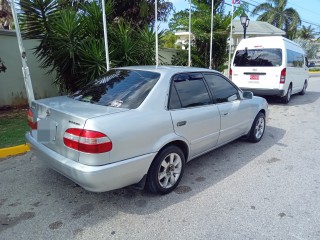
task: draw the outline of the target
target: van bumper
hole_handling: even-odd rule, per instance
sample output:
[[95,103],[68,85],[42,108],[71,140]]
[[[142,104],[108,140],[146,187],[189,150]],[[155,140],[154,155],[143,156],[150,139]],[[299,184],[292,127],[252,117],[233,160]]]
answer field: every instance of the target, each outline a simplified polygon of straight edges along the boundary
[[25,137],[32,150],[39,160],[43,161],[48,166],[78,184],[86,190],[94,192],[103,192],[124,187],[130,185],[137,183],[146,175],[154,157],[155,157],[156,153],[151,153],[128,159],[117,162],[99,166],[91,166],[80,163],[67,158],[48,148],[34,139],[28,132]]
[[278,96],[282,97],[285,96],[285,90],[277,89],[261,89],[245,88],[241,88],[241,90],[246,91],[250,91],[254,93],[254,95],[261,96]]

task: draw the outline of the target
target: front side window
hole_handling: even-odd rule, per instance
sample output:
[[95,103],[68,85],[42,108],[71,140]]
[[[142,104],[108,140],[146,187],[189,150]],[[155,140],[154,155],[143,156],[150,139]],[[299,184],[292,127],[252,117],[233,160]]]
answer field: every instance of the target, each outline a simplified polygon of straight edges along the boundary
[[238,50],[236,53],[234,60],[233,66],[242,67],[252,66],[259,67],[266,67],[281,66],[282,64],[282,50],[280,49],[246,49],[244,50]]
[[80,101],[88,102],[99,105],[123,108],[133,109],[138,107],[144,100],[160,77],[159,73],[145,71],[135,70],[114,69],[109,71],[104,75],[100,77],[94,81],[89,83],[86,87],[70,95],[70,97]]
[[198,73],[192,74],[178,74],[173,77],[173,81],[171,86],[169,106],[170,109],[184,108],[200,106],[206,105],[211,103],[208,91],[205,84],[203,80],[202,74],[196,74]]
[[217,103],[229,102],[234,101],[239,99],[239,94],[237,88],[236,88],[227,80],[223,77],[216,74],[204,74],[204,76],[208,84],[210,89],[212,92]]

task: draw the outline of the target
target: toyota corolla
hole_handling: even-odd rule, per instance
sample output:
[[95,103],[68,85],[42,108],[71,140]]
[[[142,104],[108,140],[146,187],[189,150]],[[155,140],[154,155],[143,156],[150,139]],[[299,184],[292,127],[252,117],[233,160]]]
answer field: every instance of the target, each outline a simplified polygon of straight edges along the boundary
[[33,101],[28,114],[28,122],[31,130],[26,134],[26,138],[36,156],[50,167],[90,191],[101,192],[116,189],[135,184],[139,184],[154,193],[165,194],[175,189],[181,180],[187,162],[205,153],[241,137],[245,137],[252,142],[259,142],[264,134],[268,109],[266,99],[254,96],[251,92],[244,92],[217,71],[200,68],[139,66],[113,69],[78,91],[67,96],[61,96]]

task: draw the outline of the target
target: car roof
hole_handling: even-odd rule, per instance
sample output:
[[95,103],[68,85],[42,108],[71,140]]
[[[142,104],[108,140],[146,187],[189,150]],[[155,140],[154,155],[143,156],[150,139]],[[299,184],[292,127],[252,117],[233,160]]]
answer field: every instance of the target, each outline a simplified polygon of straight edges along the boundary
[[138,70],[151,71],[161,73],[167,73],[169,72],[173,74],[177,73],[186,72],[214,72],[219,73],[218,71],[205,68],[192,67],[180,66],[163,66],[165,65],[157,66],[150,65],[146,66],[131,66],[115,68],[115,69],[119,69]]

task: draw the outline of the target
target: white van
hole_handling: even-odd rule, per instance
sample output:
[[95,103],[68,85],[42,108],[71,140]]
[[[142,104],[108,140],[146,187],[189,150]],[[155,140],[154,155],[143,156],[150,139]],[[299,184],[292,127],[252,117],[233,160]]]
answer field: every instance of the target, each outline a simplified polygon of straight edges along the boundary
[[273,36],[271,37],[258,37],[243,39],[237,47],[233,57],[229,75],[232,81],[242,89],[247,91],[251,91],[256,95],[269,95],[280,96],[286,104],[289,102],[292,94],[299,93],[304,96],[308,83],[309,76],[307,58],[306,60],[304,50],[296,43],[283,37]]

